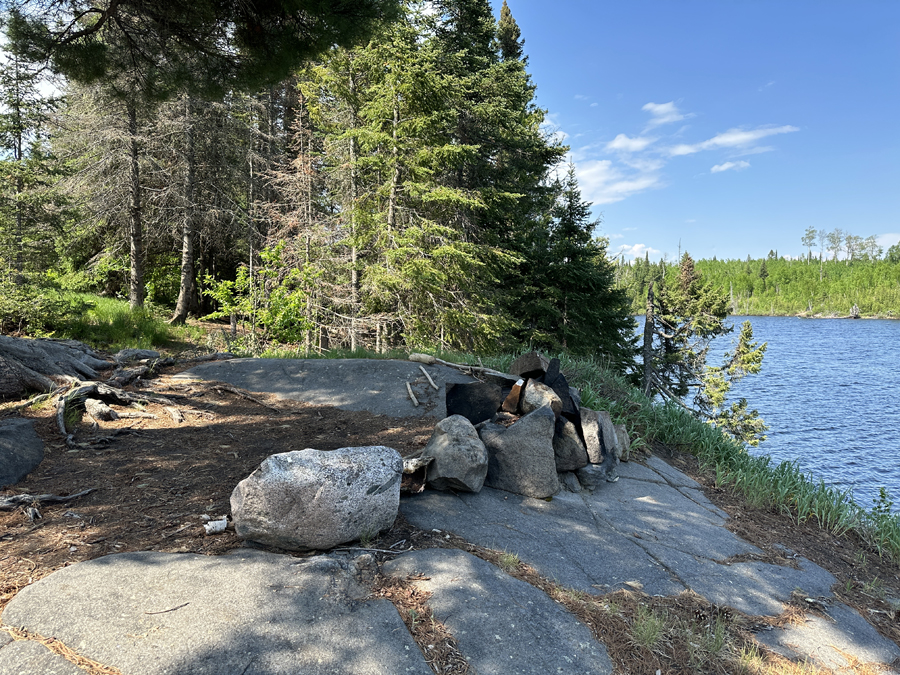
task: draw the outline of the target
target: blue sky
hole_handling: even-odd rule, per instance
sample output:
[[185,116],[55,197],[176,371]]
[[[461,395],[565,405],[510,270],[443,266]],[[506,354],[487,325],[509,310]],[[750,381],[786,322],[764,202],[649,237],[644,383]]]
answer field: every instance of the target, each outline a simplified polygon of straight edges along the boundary
[[803,254],[801,239],[807,227],[844,230],[863,237],[876,235],[884,249],[900,240],[900,1],[637,0],[573,1],[507,0],[522,32],[539,103],[571,149],[584,198],[594,203],[594,215],[603,218],[599,233],[610,237],[610,253],[676,259],[680,247],[696,258],[762,258],[773,248],[782,256]]

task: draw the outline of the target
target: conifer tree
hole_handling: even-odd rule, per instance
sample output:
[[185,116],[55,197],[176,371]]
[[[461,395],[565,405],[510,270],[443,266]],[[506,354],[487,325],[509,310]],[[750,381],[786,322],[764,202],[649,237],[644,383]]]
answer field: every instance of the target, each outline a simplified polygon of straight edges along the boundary
[[[26,62],[15,52],[5,51],[0,67],[0,169],[7,178],[0,185],[0,259],[11,272],[11,279],[19,286],[25,283],[28,264],[39,262],[40,257],[53,249],[52,238],[59,223],[60,211],[53,206],[59,201],[49,190],[60,168],[50,152],[48,140],[50,115],[58,106],[58,100],[40,94],[41,74],[38,68]],[[43,261],[34,271],[43,271],[48,261]]]
[[652,283],[648,294],[643,347],[643,378],[645,394],[658,394],[732,434],[741,441],[754,445],[764,439],[765,428],[756,411],[747,411],[746,401],[741,401],[724,411],[723,406],[730,387],[742,377],[759,371],[766,346],[752,343],[752,326],[746,321],[734,352],[726,356],[722,367],[707,367],[707,357],[712,341],[731,332],[734,328],[726,325],[728,294],[703,279],[687,251],[681,258],[676,281],[668,284],[664,278],[659,280],[657,289]]
[[497,33],[497,38],[500,48],[501,57],[504,61],[513,60],[519,60],[526,61],[523,48],[525,42],[521,38],[521,32],[508,6],[506,0],[504,0],[498,22]]
[[590,203],[582,199],[574,168],[570,163],[565,180],[557,183],[558,196],[546,231],[532,241],[536,249],[529,257],[527,285],[531,292],[522,294],[521,317],[528,328],[523,341],[551,350],[564,350],[574,354],[600,356],[614,369],[623,373],[630,369],[634,356],[634,323],[625,291],[615,288],[613,263],[607,257],[607,241],[593,235],[600,222],[590,218]]

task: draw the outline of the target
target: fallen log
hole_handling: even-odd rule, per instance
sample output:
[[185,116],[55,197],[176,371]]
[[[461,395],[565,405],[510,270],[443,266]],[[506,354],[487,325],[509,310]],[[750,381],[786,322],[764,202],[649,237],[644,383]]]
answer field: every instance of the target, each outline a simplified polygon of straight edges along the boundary
[[34,495],[24,494],[14,495],[6,497],[0,497],[0,510],[12,510],[24,504],[66,502],[88,494],[96,489],[91,488],[68,496],[62,496],[50,494]]

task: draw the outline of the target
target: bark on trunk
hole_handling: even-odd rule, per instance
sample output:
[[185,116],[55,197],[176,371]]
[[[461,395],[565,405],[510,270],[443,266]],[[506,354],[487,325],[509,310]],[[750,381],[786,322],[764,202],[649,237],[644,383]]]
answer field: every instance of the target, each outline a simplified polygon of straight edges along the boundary
[[196,286],[194,256],[195,220],[195,207],[194,200],[196,176],[192,107],[192,101],[188,96],[185,101],[186,113],[185,139],[186,143],[186,172],[184,190],[185,205],[182,232],[182,254],[179,296],[171,323],[183,325],[191,311],[196,311],[199,305]]
[[131,190],[130,221],[130,277],[129,300],[132,309],[142,307],[144,302],[143,259],[143,243],[139,151],[137,132],[137,115],[135,102],[131,101],[128,105],[128,116],[130,143]]
[[[357,320],[360,280],[357,266],[358,258],[358,251],[356,243],[356,203],[358,195],[357,177],[356,172],[357,151],[355,138],[351,137],[350,142],[350,213],[351,247],[350,251],[351,263],[350,298],[350,314],[351,318],[350,335],[350,347],[352,351],[356,350],[358,345],[357,326]],[[356,125],[356,110],[352,101],[356,91],[355,75],[351,72],[349,81],[352,119],[351,124]]]
[[652,348],[655,318],[654,310],[655,299],[653,289],[653,282],[651,281],[648,289],[643,340],[643,390],[646,396],[650,396],[653,368],[653,346]]

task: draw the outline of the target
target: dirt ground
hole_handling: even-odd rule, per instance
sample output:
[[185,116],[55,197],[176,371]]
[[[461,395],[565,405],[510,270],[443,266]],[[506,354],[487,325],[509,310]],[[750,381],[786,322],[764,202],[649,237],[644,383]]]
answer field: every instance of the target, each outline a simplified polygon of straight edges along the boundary
[[[8,404],[0,408],[0,416],[15,414],[33,418],[46,446],[44,462],[25,480],[0,496],[25,493],[67,495],[90,489],[92,493],[65,503],[40,505],[40,518],[30,519],[24,507],[0,513],[0,612],[21,588],[65,566],[115,552],[146,550],[218,554],[242,544],[231,530],[212,536],[204,534],[204,520],[230,513],[229,497],[234,486],[271,454],[310,447],[324,450],[347,446],[388,445],[406,456],[423,447],[429,441],[435,420],[392,418],[294,402],[253,394],[254,401],[224,384],[175,382],[168,377],[174,370],[129,391],[151,391],[173,400],[185,421],[176,423],[162,404],[150,403],[140,409],[156,418],[123,419],[95,424],[87,415],[78,422],[73,444],[67,445],[57,428],[52,405],[12,413]],[[795,523],[789,517],[749,507],[742,499],[713,485],[709,477],[700,476],[693,456],[661,454],[664,458],[705,485],[710,499],[731,515],[730,529],[766,552],[765,561],[794,565],[793,554],[806,557],[833,573],[838,581],[833,590],[841,600],[857,608],[884,635],[900,645],[900,618],[889,602],[900,597],[900,568],[877,556],[852,534],[839,538],[823,532],[813,523]],[[443,540],[432,543],[429,533],[417,532],[401,519],[371,547],[384,547],[402,539],[420,546],[449,545]],[[461,541],[455,544],[474,550]]]
[[352,446],[387,445],[407,455],[428,443],[435,419],[398,419],[253,395],[262,405],[211,383],[190,384],[174,383],[164,377],[151,381],[153,392],[174,400],[186,421],[175,423],[162,404],[150,403],[141,410],[156,417],[99,422],[97,429],[86,415],[77,426],[73,447],[67,446],[57,427],[52,406],[21,411],[21,416],[35,418],[37,431],[45,443],[45,461],[22,482],[0,496],[25,493],[67,495],[92,488],[92,493],[69,502],[39,506],[41,519],[30,520],[24,508],[0,512],[0,611],[19,589],[64,566],[116,552],[147,550],[217,554],[240,545],[232,530],[213,536],[205,535],[203,516],[216,517],[230,513],[230,496],[234,486],[271,454],[307,448],[326,450]]

